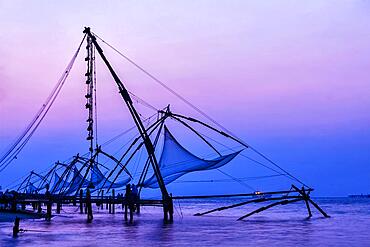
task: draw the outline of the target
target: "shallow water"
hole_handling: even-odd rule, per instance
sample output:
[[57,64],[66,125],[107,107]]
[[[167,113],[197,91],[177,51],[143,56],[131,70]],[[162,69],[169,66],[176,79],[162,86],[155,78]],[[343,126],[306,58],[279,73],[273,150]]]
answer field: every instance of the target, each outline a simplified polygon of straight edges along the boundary
[[314,216],[310,220],[305,219],[307,213],[304,203],[299,202],[292,205],[280,206],[263,212],[241,221],[236,221],[237,218],[257,207],[251,205],[220,212],[209,216],[196,217],[192,214],[239,201],[231,200],[185,201],[175,202],[175,222],[171,224],[164,224],[162,220],[161,208],[144,207],[140,216],[135,216],[135,221],[132,225],[124,223],[121,207],[117,207],[115,215],[107,214],[106,210],[100,211],[94,209],[94,221],[90,224],[86,223],[86,216],[76,213],[78,207],[64,207],[61,216],[55,216],[50,223],[43,220],[21,220],[22,229],[38,230],[43,232],[22,232],[17,240],[11,237],[13,222],[0,222],[0,246],[7,246],[111,246],[215,246],[370,246],[370,199],[332,198],[319,198],[315,200],[327,211],[331,218],[327,219],[322,217],[317,211],[313,209]]

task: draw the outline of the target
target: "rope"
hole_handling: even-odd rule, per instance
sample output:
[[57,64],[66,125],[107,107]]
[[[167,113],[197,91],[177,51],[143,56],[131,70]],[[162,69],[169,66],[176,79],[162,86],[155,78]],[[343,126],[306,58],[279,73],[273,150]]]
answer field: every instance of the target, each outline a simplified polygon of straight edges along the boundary
[[[234,179],[213,179],[209,180],[180,180],[172,182],[174,183],[203,183],[218,182],[222,182],[220,183],[235,181]],[[238,179],[240,181],[251,181],[268,178],[283,176],[281,175],[275,174],[277,175],[269,175],[263,176],[249,177],[235,178]]]
[[52,91],[29,125],[27,126],[26,130],[22,133],[5,154],[1,157],[0,162],[0,173],[15,159],[17,159],[17,155],[21,152],[43,120],[53,104],[61,90],[71,70],[79,52],[84,40],[86,36],[86,34],[79,45],[77,50],[58,81],[57,84]]
[[218,171],[225,175],[229,177],[243,186],[248,188],[252,190],[252,191],[256,191],[256,189],[242,181],[241,181],[238,179],[223,171],[219,169],[216,170]]
[[276,167],[282,171],[287,175],[299,183],[309,188],[311,188],[287,171],[280,166],[265,155],[249,145],[249,144],[245,142],[239,138],[233,133],[203,111],[178,93],[169,87],[162,81],[141,66],[135,62],[130,58],[108,43],[100,37],[95,33],[93,33],[98,39],[104,43],[109,47],[116,52],[130,63],[149,77],[159,84],[164,88],[177,97],[201,115],[210,121],[221,129],[225,132],[237,139],[242,143],[251,148],[255,152]]

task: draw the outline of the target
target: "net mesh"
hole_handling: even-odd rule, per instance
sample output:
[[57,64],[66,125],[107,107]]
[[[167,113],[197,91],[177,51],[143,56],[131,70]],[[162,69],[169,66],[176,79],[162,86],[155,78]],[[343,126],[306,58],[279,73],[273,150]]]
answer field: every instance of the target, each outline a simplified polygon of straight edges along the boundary
[[119,182],[114,183],[107,179],[105,176],[98,167],[97,165],[94,165],[92,169],[91,180],[91,181],[94,186],[95,190],[101,189],[114,188],[118,188],[123,187],[132,179],[128,178],[123,180]]
[[[184,148],[174,137],[169,131],[165,125],[164,132],[164,144],[161,156],[159,163],[160,170],[165,184],[169,184],[185,174],[196,171],[212,170],[223,166],[229,162],[238,155],[242,151],[240,151],[225,155],[219,157],[211,160],[206,160],[198,157],[194,155]],[[156,178],[154,174],[143,183],[143,187],[154,188],[158,188],[159,186]]]

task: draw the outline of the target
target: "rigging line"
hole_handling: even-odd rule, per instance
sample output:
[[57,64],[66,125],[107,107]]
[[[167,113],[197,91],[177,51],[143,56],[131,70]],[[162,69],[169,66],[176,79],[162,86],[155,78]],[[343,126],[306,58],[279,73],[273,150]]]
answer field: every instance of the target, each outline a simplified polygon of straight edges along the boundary
[[[0,161],[0,173],[14,160],[24,147],[32,136],[50,109],[63,86],[71,70],[79,52],[84,40],[86,36],[85,34],[78,48],[67,67],[64,71],[62,76],[58,82],[59,85],[56,87],[56,91],[53,90],[51,95],[47,99],[46,103],[40,108],[41,114],[39,115],[31,123],[31,128],[28,128],[27,131],[19,141],[15,145],[12,149],[7,152],[8,154],[2,157]],[[22,142],[21,146],[16,149],[15,155],[13,151],[32,128],[34,127],[30,134],[29,132],[27,139]],[[39,118],[42,115],[36,126],[33,126]],[[12,157],[10,160],[8,156]],[[6,159],[4,163],[4,159]]]
[[[137,134],[131,138],[122,146],[113,154],[113,156],[117,155],[121,150],[133,141],[136,143],[138,140],[136,142],[136,139],[140,139],[140,135],[138,134]],[[155,114],[150,117],[144,120],[143,122],[144,124],[146,121],[147,126],[150,126],[146,129],[148,130],[152,128],[154,123],[151,123],[150,121],[153,116],[158,115],[156,114]],[[109,163],[109,159],[104,163],[105,165],[108,161]],[[121,162],[125,155],[123,155],[123,157],[121,156],[122,157],[121,160]],[[148,125],[152,124],[151,125],[151,126]],[[130,146],[129,149],[131,148]],[[164,120],[163,118],[162,120]],[[158,121],[157,119],[156,121]],[[135,128],[134,126],[133,128]]]
[[256,191],[256,189],[244,182],[239,180],[240,179],[238,179],[223,171],[219,169],[216,170],[218,171],[234,180],[235,181],[247,188],[252,189],[252,191]]
[[[180,180],[172,182],[173,183],[200,183],[217,182],[225,182],[234,181],[234,179],[212,179],[210,180]],[[235,178],[241,181],[251,181],[268,178],[275,177],[284,176],[282,175],[277,174],[273,175],[270,175],[254,177],[247,177]]]
[[232,132],[219,123],[218,122],[192,103],[186,99],[178,93],[169,87],[162,81],[135,62],[127,56],[122,53],[104,40],[95,33],[93,33],[94,35],[109,47],[115,51],[133,65],[145,74],[170,92],[196,111],[203,116],[220,128],[227,133],[240,141],[250,148],[269,162],[284,172],[298,182],[303,185],[309,188],[311,188],[308,186],[300,180],[284,169],[265,155],[259,151],[252,147],[247,143],[243,141],[239,138]]
[[159,110],[152,105],[138,96],[133,93],[129,91],[128,91],[131,96],[139,102],[137,103],[140,103],[149,108],[155,111],[155,112],[159,112],[157,111]]
[[[25,176],[20,177],[6,185],[4,188],[8,188],[11,189],[19,186],[20,183],[14,184],[20,180],[22,180],[28,175],[23,175]],[[49,166],[44,170],[39,173],[42,174],[45,172],[49,172],[52,166],[53,167],[55,166],[54,162],[53,164]]]
[[63,83],[58,89],[54,97],[39,120],[36,125],[33,129],[29,134],[25,140],[23,140],[22,144],[14,151],[12,156],[11,154],[0,166],[1,167],[0,172],[1,172],[15,159],[17,159],[17,156],[22,150],[28,142],[35,132],[50,109],[55,100],[63,86],[64,82]]
[[[292,178],[288,176],[284,173],[282,173],[264,164],[263,163],[256,160],[248,156],[241,153],[240,152],[240,156],[244,157],[255,163],[260,165],[268,169],[277,173],[277,174],[286,176],[292,179]],[[234,152],[236,151],[235,148],[231,148],[226,145],[203,133],[199,132],[200,134],[209,139],[230,150]]]
[[140,149],[139,152],[139,156],[136,161],[135,164],[135,170],[133,174],[133,178],[136,178],[137,171],[139,166],[143,151],[143,149]]
[[288,172],[274,162],[263,154],[247,144],[241,140],[229,134],[223,132],[201,121],[200,120],[178,114],[170,113],[174,116],[182,118],[187,120],[193,122],[200,124],[208,128],[225,136],[230,138],[239,143],[244,145],[245,147],[249,148],[256,153],[273,165],[279,169],[283,172],[288,176],[294,180],[307,187],[310,188],[310,187]]
[[[132,127],[126,130],[112,138],[106,141],[102,144],[100,145],[102,146],[106,146],[115,141],[124,135],[137,128],[135,127],[137,126],[132,126]],[[148,122],[154,117],[158,114],[156,113],[143,120],[143,122],[148,121]]]
[[[159,127],[157,126],[161,126],[161,124],[166,118],[166,116],[163,116],[162,118],[158,120],[148,128],[147,127],[148,131],[151,127],[152,128],[148,134],[149,139],[150,137],[154,131]],[[126,167],[137,152],[144,144],[145,146],[145,142],[143,140],[132,153],[125,163],[124,167]],[[122,172],[123,169],[120,169],[115,177],[112,181],[112,182],[111,186],[107,189],[107,193],[110,190],[113,184],[117,179]],[[106,182],[107,180],[110,177],[107,177]],[[136,140],[140,140],[136,138],[135,143],[136,141]],[[123,154],[126,155],[126,154],[127,153]],[[115,169],[117,167],[116,165]]]
[[188,124],[180,119],[173,116],[172,117],[172,118],[179,122],[189,129],[193,132],[202,140],[211,148],[221,157],[222,157],[221,153],[210,143],[197,131]]

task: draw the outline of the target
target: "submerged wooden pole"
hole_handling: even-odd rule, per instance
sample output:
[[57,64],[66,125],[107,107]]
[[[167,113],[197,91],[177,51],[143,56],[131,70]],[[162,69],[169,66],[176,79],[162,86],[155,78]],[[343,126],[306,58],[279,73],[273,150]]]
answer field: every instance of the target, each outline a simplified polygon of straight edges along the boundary
[[115,191],[116,190],[112,189],[112,214],[115,214]]
[[46,220],[49,221],[51,220],[52,214],[52,202],[48,201],[50,202],[47,202],[47,209]]
[[308,211],[309,216],[307,217],[310,218],[312,217],[312,213],[310,207],[308,199],[309,198],[309,194],[305,192],[305,190],[303,186],[302,189],[302,193],[305,203],[306,207]]
[[126,184],[126,188],[124,202],[125,203],[124,208],[125,212],[124,213],[124,218],[126,222],[128,218],[127,216],[128,212],[128,208],[130,204],[131,190],[130,184]]
[[300,199],[286,200],[284,200],[270,204],[266,206],[262,207],[247,214],[239,218],[238,220],[241,220],[252,215],[263,211],[275,206],[280,205],[285,205],[287,204],[296,202],[302,200],[302,198],[298,198]]
[[61,208],[61,203],[59,202],[57,202],[57,206],[56,211],[57,214],[60,214]]
[[199,213],[194,214],[194,216],[200,216],[204,215],[218,211],[220,211],[228,209],[242,206],[247,204],[264,202],[269,201],[277,200],[290,199],[294,199],[301,198],[298,196],[283,196],[281,197],[264,198],[260,198],[254,199],[239,203],[221,207],[210,210],[205,212]]
[[102,190],[101,199],[101,210],[103,210],[104,206],[103,202],[104,200],[104,190]]
[[53,205],[51,198],[52,200],[51,195],[49,191],[49,187],[47,185],[46,190],[47,188],[45,195],[47,200],[46,204],[47,208],[46,219],[48,221],[50,221],[52,216],[52,203]]
[[128,203],[127,198],[124,203],[124,220],[127,221],[128,219]]
[[169,208],[168,206],[169,218],[170,222],[173,222],[173,213],[174,213],[172,194],[170,194],[169,201]]
[[109,206],[108,205],[109,209],[109,214],[113,213],[112,212],[112,207],[111,200],[111,196],[109,196],[108,201],[109,202],[107,202]]
[[80,189],[80,193],[79,197],[80,203],[80,214],[83,214],[83,200],[82,202],[83,195],[83,191],[84,190]]
[[90,190],[91,189],[87,188],[86,193],[86,198],[87,214],[87,222],[90,223],[92,222],[93,218],[92,204],[91,199],[91,195]]
[[169,213],[168,206],[168,201],[166,197],[164,200],[163,198],[163,210],[164,218],[164,222],[168,222],[168,211]]
[[42,210],[41,202],[38,202],[37,205],[37,213],[40,214],[41,214]]
[[13,238],[17,238],[18,236],[19,231],[20,231],[19,227],[20,223],[20,218],[16,217],[14,222],[13,231]]
[[306,199],[304,200],[306,200],[312,204],[324,217],[329,218],[330,216],[322,209],[313,201],[311,200],[313,199],[310,199],[309,195],[305,193],[304,188],[302,188],[302,191],[294,185],[292,185],[292,189],[293,188],[298,192],[304,197],[306,197]]

